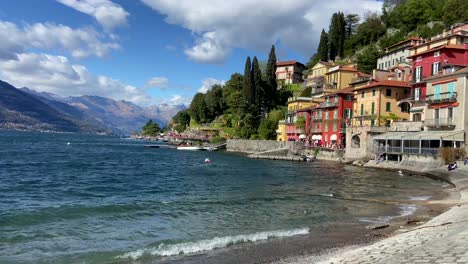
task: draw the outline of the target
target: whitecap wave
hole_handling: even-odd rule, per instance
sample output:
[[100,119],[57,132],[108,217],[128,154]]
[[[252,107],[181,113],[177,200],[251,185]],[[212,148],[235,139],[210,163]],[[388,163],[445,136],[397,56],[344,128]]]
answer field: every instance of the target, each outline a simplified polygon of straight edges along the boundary
[[262,232],[258,232],[253,234],[242,235],[221,237],[216,237],[212,239],[209,239],[192,242],[188,242],[169,245],[161,244],[156,247],[142,249],[129,252],[116,257],[118,258],[126,258],[137,259],[147,255],[154,256],[168,256],[195,253],[220,248],[224,248],[231,245],[249,242],[253,242],[265,240],[272,238],[291,237],[291,236],[309,234],[309,228],[300,228],[302,229],[283,230]]
[[418,206],[413,204],[404,204],[406,205],[401,205],[399,206],[400,210],[399,215],[395,216],[381,216],[373,218],[358,218],[358,220],[365,223],[382,224],[387,224],[391,221],[396,218],[409,216],[413,214],[418,210]]
[[432,197],[430,196],[411,196],[410,195],[409,200],[414,201],[425,201],[430,199]]

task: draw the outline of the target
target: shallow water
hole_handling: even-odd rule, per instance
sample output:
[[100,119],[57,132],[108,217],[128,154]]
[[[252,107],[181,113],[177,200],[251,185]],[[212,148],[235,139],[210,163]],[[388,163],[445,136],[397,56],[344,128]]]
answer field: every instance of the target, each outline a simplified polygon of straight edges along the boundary
[[[253,160],[239,155],[223,152],[192,152],[166,148],[153,149],[143,148],[144,142],[110,137],[64,134],[48,134],[0,131],[0,263],[73,263],[100,263],[175,255],[186,253],[194,253],[235,244],[308,233],[311,228],[341,222],[383,223],[399,216],[409,215],[419,208],[411,202],[431,199],[449,185],[423,177],[398,176],[397,172],[369,169],[325,162],[300,163],[283,161]],[[403,204],[383,203],[388,200],[403,200]],[[204,164],[205,157],[210,157],[212,163]]]

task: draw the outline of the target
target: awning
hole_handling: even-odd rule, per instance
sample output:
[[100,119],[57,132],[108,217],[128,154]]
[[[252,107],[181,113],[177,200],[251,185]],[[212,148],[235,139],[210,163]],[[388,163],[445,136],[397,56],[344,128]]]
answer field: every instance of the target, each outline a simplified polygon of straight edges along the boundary
[[316,140],[317,139],[317,135],[312,135],[312,140]]
[[422,112],[424,110],[424,106],[420,106],[418,107],[413,107],[408,111],[413,112]]
[[299,139],[305,139],[306,137],[306,135],[304,134],[300,134],[299,137]]
[[433,140],[454,141],[464,141],[464,130],[458,130],[454,131],[431,131],[409,132],[390,132],[374,136],[372,140]]
[[330,136],[330,140],[332,141],[336,141],[337,140],[337,136],[338,135],[334,134]]
[[317,135],[317,140],[322,140],[322,136],[321,135]]

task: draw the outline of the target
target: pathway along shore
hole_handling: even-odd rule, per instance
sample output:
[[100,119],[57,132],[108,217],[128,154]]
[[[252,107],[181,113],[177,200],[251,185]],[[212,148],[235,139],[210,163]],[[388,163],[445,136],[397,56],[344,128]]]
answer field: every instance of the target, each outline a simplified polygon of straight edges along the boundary
[[[275,264],[297,264],[324,263],[330,264],[344,263],[348,264],[365,263],[373,264],[382,263],[386,264],[403,263],[432,263],[436,264],[447,263],[468,263],[468,165],[464,166],[462,162],[459,168],[453,171],[448,172],[445,167],[432,170],[426,172],[434,175],[446,178],[454,184],[460,195],[458,200],[454,202],[454,206],[444,213],[436,217],[424,224],[411,229],[397,231],[393,236],[365,246],[356,246],[340,249],[327,255],[319,256],[302,256],[275,262]],[[414,168],[415,171],[419,168]]]

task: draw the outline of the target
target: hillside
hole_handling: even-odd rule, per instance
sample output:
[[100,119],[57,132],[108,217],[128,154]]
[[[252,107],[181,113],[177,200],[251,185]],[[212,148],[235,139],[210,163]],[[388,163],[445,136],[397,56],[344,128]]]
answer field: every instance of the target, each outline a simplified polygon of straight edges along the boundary
[[19,129],[42,131],[82,132],[93,133],[103,133],[107,131],[101,129],[85,123],[70,116],[65,115],[32,95],[24,92],[3,81],[0,81],[0,128]]

